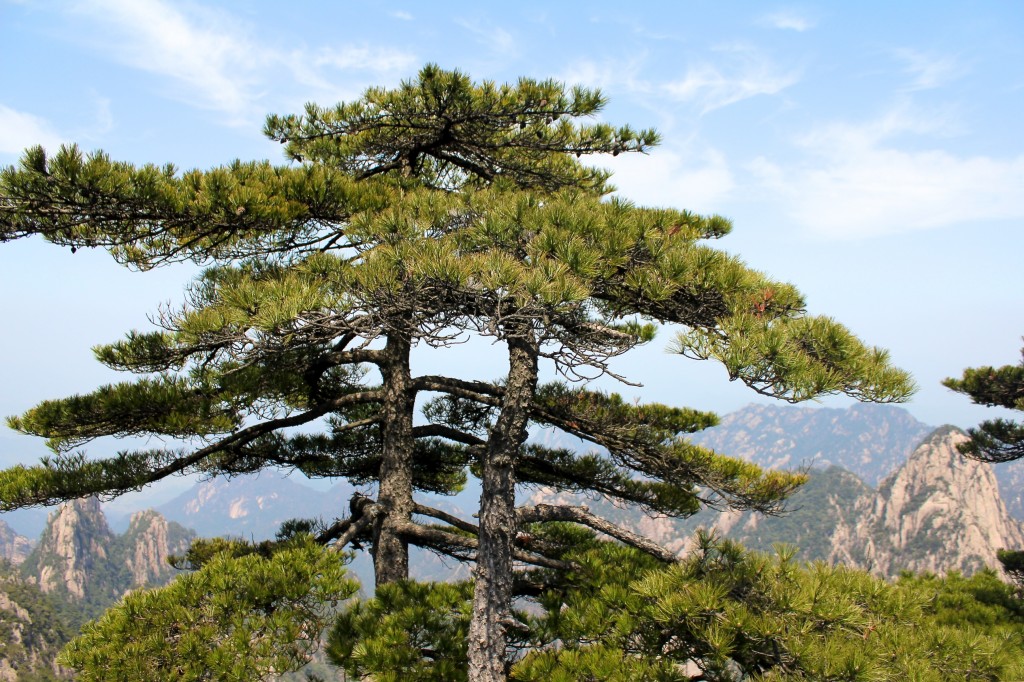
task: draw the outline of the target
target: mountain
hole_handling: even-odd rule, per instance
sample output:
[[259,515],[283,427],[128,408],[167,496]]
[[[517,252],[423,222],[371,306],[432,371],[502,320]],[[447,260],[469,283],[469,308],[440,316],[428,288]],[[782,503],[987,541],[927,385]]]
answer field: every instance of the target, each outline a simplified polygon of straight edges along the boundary
[[990,465],[965,458],[956,449],[957,444],[968,440],[966,434],[953,427],[944,427],[937,430],[918,446],[905,465],[883,482],[876,495],[859,499],[853,514],[840,520],[833,537],[832,559],[861,566],[879,575],[894,577],[900,570],[943,572],[955,568],[971,574],[986,566],[998,566],[996,550],[1002,548],[1024,548],[1024,525],[1012,518],[1000,496],[996,479]]
[[528,500],[534,504],[555,499],[588,505],[594,512],[645,535],[676,552],[685,554],[696,528],[703,527],[755,549],[770,551],[778,542],[795,546],[800,560],[839,562],[861,567],[881,576],[893,577],[902,570],[944,572],[955,569],[970,574],[985,566],[999,567],[995,554],[999,548],[1024,548],[1024,525],[1012,518],[1001,498],[992,466],[961,457],[955,447],[967,437],[955,427],[943,427],[928,435],[913,451],[908,459],[884,480],[876,492],[853,473],[837,466],[809,470],[809,481],[787,501],[787,513],[769,517],[751,512],[716,512],[708,509],[687,519],[649,516],[633,509],[623,509],[604,500],[582,499],[541,489]]
[[0,520],[0,560],[6,561],[13,565],[17,565],[23,562],[31,550],[33,544],[31,540],[23,536],[18,534],[8,525],[4,521]]
[[904,409],[895,406],[858,403],[846,409],[826,408],[806,408],[780,405],[752,404],[723,417],[719,425],[694,435],[694,442],[731,456],[749,460],[767,468],[793,469],[812,466],[820,468],[840,466],[852,472],[869,485],[875,486],[905,461],[916,446],[934,428],[918,421]]
[[61,616],[53,601],[34,585],[18,577],[11,565],[0,561],[0,682],[24,680],[32,680],[40,682],[73,679],[71,672],[55,665],[54,661],[59,650],[70,638],[72,630]]
[[347,514],[349,497],[355,489],[343,482],[328,491],[320,491],[298,483],[287,476],[273,471],[227,478],[217,478],[202,482],[156,509],[163,516],[195,530],[199,535],[207,537],[228,535],[257,540],[272,538],[282,523],[290,519],[323,517],[328,520]]
[[[319,518],[328,523],[349,513],[349,502],[356,489],[346,482],[340,482],[325,491],[313,489],[277,472],[266,471],[258,474],[242,475],[228,479],[220,478],[202,482],[157,509],[160,514],[196,530],[202,537],[231,536],[257,541],[274,537],[283,522],[295,518]],[[411,571],[419,579],[460,579],[469,577],[468,568],[447,563],[429,551],[413,549],[410,558]],[[374,580],[372,561],[366,551],[358,552],[349,567],[366,591],[371,591]],[[423,496],[424,503],[460,516],[466,516],[450,498]]]
[[98,499],[86,498],[66,503],[50,514],[46,528],[38,542],[18,568],[21,575],[39,587],[41,591],[74,605],[76,625],[99,614],[127,591],[136,587],[164,584],[176,573],[166,562],[167,555],[184,553],[195,536],[193,532],[165,519],[154,511],[142,511],[133,515],[126,533],[118,536],[110,530]]

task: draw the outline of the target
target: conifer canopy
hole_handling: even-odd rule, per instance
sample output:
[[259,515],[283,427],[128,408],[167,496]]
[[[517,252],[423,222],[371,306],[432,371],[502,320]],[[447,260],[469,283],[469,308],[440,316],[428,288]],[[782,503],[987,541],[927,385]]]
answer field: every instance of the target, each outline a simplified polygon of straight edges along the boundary
[[[766,395],[796,402],[836,392],[871,401],[902,401],[914,390],[909,377],[830,318],[809,316],[795,287],[769,278],[713,245],[732,228],[726,218],[638,206],[610,194],[609,173],[582,162],[585,154],[646,153],[658,140],[655,132],[582,121],[605,105],[598,91],[523,78],[515,84],[474,83],[464,74],[430,65],[394,90],[369,89],[359,101],[268,118],[265,133],[283,144],[289,164],[235,161],[206,171],[130,164],[68,146],[51,155],[36,147],[0,174],[0,242],[38,234],[58,246],[106,248],[119,263],[141,270],[186,260],[206,265],[179,309],[161,311],[155,328],[94,349],[99,362],[138,377],[82,395],[47,401],[8,421],[14,429],[45,438],[55,454],[38,465],[0,471],[0,510],[47,504],[85,495],[115,496],[175,474],[233,475],[272,467],[373,485],[375,497],[356,496],[337,519],[308,525],[321,545],[370,547],[379,588],[407,579],[410,543],[476,566],[468,657],[469,680],[503,680],[507,639],[517,627],[511,604],[515,594],[543,594],[561,584],[579,568],[564,545],[573,536],[542,533],[545,525],[567,523],[590,528],[669,564],[675,557],[656,544],[591,513],[585,506],[546,504],[515,508],[516,485],[607,496],[652,512],[686,516],[707,505],[775,513],[803,476],[761,469],[689,443],[685,436],[715,423],[715,415],[679,407],[638,403],[587,387],[586,379],[615,374],[608,362],[670,328],[676,354],[721,362],[731,377]],[[448,347],[474,335],[491,337],[508,348],[508,373],[498,377],[413,376],[409,364],[413,347]],[[471,474],[482,479],[478,524],[426,505],[421,493],[455,494]],[[157,436],[171,444],[94,460],[80,450],[99,437]],[[525,443],[532,424],[578,436],[594,449],[583,453]]]

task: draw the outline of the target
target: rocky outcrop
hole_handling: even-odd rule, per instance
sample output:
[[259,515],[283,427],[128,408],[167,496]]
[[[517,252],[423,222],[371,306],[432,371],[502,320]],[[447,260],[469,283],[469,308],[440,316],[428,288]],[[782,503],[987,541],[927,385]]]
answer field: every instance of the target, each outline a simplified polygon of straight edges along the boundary
[[116,555],[122,555],[125,567],[131,579],[131,587],[162,584],[168,582],[176,572],[167,562],[168,555],[183,555],[195,537],[195,533],[184,528],[178,524],[168,521],[160,514],[153,510],[143,510],[132,515],[128,529],[124,535],[118,539]]
[[7,525],[4,521],[0,520],[0,559],[4,560],[13,565],[20,565],[28,555],[33,546],[32,541],[25,537],[20,535]]
[[50,514],[47,526],[38,543],[19,568],[20,574],[47,594],[74,604],[73,611],[78,619],[73,626],[97,616],[128,591],[139,587],[161,585],[173,578],[176,572],[167,562],[168,554],[183,554],[196,535],[152,510],[138,512],[132,517],[128,530],[122,536],[112,533],[97,499],[89,498],[66,503]]
[[36,547],[27,558],[22,567],[23,572],[31,576],[44,593],[64,592],[72,598],[81,599],[85,597],[87,584],[98,571],[107,570],[110,563],[110,550],[115,536],[110,529],[97,498],[85,498],[66,503],[50,514],[47,526]]
[[[1024,526],[1009,515],[991,466],[962,457],[955,447],[967,437],[954,427],[944,427],[929,434],[876,491],[852,473],[838,466],[809,470],[809,481],[787,501],[788,513],[770,518],[750,512],[702,512],[686,520],[647,516],[634,509],[620,508],[603,499],[586,499],[541,488],[527,501],[533,504],[549,501],[589,505],[595,513],[647,536],[673,551],[685,555],[696,528],[703,527],[755,550],[770,551],[780,542],[797,548],[800,560],[837,562],[864,568],[881,576],[892,577],[904,570],[944,573],[954,569],[970,574],[984,567],[999,568],[996,551],[1003,548],[1024,548]],[[764,455],[752,458],[764,462]]]
[[859,565],[879,575],[894,576],[901,570],[944,572],[955,569],[972,573],[986,566],[997,567],[996,552],[1000,548],[1024,548],[1024,527],[1010,516],[999,494],[998,485],[990,465],[965,458],[956,449],[957,444],[968,439],[964,433],[952,427],[943,427],[932,434],[913,452],[906,464],[884,481],[875,495],[858,501],[852,522],[845,519],[837,525],[833,538],[833,560]]

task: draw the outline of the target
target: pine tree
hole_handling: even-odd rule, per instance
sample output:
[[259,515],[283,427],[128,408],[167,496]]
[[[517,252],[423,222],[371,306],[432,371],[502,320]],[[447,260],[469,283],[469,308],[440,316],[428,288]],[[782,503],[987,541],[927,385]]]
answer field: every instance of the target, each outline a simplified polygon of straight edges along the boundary
[[[894,585],[856,569],[822,564],[801,565],[793,560],[795,549],[778,547],[774,556],[744,551],[737,544],[699,534],[695,549],[681,562],[666,564],[631,547],[600,541],[593,534],[567,525],[538,531],[574,538],[574,546],[565,556],[577,565],[575,577],[539,595],[530,609],[517,614],[525,626],[515,631],[507,662],[510,679],[525,682],[592,680],[656,680],[666,682],[761,680],[940,681],[1018,679],[1024,672],[1024,611],[1012,592],[992,571],[971,577],[904,576]],[[329,655],[354,676],[415,681],[465,680],[466,639],[470,616],[469,587],[466,583],[422,585],[401,582],[346,613],[332,633]]]
[[[1021,363],[998,368],[988,367],[970,368],[965,370],[961,379],[948,378],[942,382],[947,387],[969,396],[975,404],[1000,407],[1024,412],[1024,358]],[[1024,457],[1024,425],[1005,419],[983,421],[979,426],[968,430],[971,440],[959,445],[958,449],[967,456],[987,462],[1006,462]]]
[[[357,102],[267,120],[266,133],[283,144],[292,166],[237,162],[207,171],[178,172],[171,167],[133,166],[66,147],[51,158],[38,148],[0,175],[0,241],[38,234],[63,247],[106,247],[119,262],[143,270],[182,259],[209,264],[181,309],[162,313],[159,332],[131,332],[125,340],[95,349],[100,362],[143,377],[41,405],[9,421],[15,429],[45,437],[57,454],[41,464],[0,472],[0,508],[9,509],[93,494],[113,496],[177,473],[236,474],[271,466],[377,484],[377,499],[354,497],[348,518],[314,529],[321,544],[369,543],[379,587],[407,578],[409,542],[475,564],[475,593],[468,652],[470,680],[504,679],[506,633],[519,626],[509,607],[517,588],[535,592],[575,567],[559,544],[522,530],[529,524],[581,523],[669,562],[671,553],[580,508],[551,505],[515,509],[515,484],[539,484],[608,496],[658,512],[687,516],[706,503],[774,512],[802,477],[764,470],[691,445],[683,436],[715,423],[714,415],[687,409],[627,403],[619,397],[561,383],[539,384],[542,361],[572,381],[609,373],[608,360],[652,339],[658,324],[678,326],[675,349],[684,356],[721,361],[730,374],[759,392],[795,402],[832,392],[877,401],[903,400],[912,389],[909,378],[830,319],[807,316],[795,288],[769,279],[705,243],[729,233],[728,220],[608,200],[608,174],[580,163],[582,154],[644,152],[658,140],[654,132],[576,122],[605,104],[598,92],[531,80],[500,86],[429,66],[395,90],[371,89]],[[498,381],[412,376],[408,360],[414,345],[446,346],[471,333],[495,337],[508,347],[509,371]],[[469,470],[483,482],[478,526],[416,502],[415,491],[454,493]],[[182,447],[126,451],[111,459],[91,460],[73,450],[97,437],[146,434],[181,440]],[[608,452],[584,455],[525,444],[530,423],[559,428]],[[291,428],[325,422],[325,432],[296,434]],[[418,397],[427,423],[413,423]],[[441,523],[418,523],[413,514]]]

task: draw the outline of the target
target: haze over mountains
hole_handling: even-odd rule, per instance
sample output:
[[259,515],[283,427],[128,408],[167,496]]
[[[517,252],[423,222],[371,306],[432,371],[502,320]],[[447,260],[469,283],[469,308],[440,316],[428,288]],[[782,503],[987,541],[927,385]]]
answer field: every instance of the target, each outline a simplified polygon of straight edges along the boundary
[[[770,467],[807,468],[810,480],[789,500],[789,513],[776,517],[706,510],[688,519],[652,517],[593,498],[580,501],[682,554],[697,527],[710,528],[751,548],[771,551],[776,542],[799,547],[799,559],[850,563],[889,578],[904,570],[941,572],[958,569],[968,573],[996,564],[995,550],[1004,547],[1024,547],[1020,482],[1024,480],[1024,464],[1014,463],[994,467],[962,458],[954,447],[966,436],[953,427],[932,428],[895,406],[859,405],[846,409],[753,405],[723,418],[721,425],[697,435],[699,443]],[[87,618],[95,617],[129,589],[164,584],[176,573],[165,561],[168,554],[182,553],[194,536],[232,535],[257,540],[272,537],[282,522],[295,517],[321,517],[327,521],[346,513],[354,488],[345,482],[320,491],[278,473],[205,481],[156,509],[134,512],[124,533],[113,532],[98,500],[78,500],[50,512],[42,535],[35,541],[0,519],[0,627],[14,638],[0,648],[0,680],[17,679],[21,671],[37,675],[36,679],[66,679],[68,673],[53,665],[54,654]],[[467,567],[445,565],[427,552],[412,556],[414,574],[425,579],[468,578]],[[433,499],[428,503],[467,518],[476,506],[476,489],[451,498]],[[364,585],[372,585],[372,565],[363,551],[350,567]],[[542,489],[521,490],[523,501],[548,501],[561,493]],[[554,446],[573,446],[568,442],[547,442]]]
[[[810,481],[790,500],[790,513],[777,518],[705,512],[685,520],[651,518],[623,510],[605,510],[674,549],[682,549],[696,526],[711,527],[754,548],[770,549],[773,543],[784,542],[801,547],[801,558],[852,562],[889,575],[903,567],[933,570],[958,567],[969,570],[994,561],[994,556],[966,552],[962,558],[939,551],[948,543],[965,549],[966,527],[984,528],[970,537],[1024,545],[1014,518],[1024,517],[1019,481],[1024,480],[1024,463],[1010,463],[994,468],[965,460],[954,451],[955,430],[945,429],[928,438],[932,449],[917,448],[935,429],[914,419],[906,410],[895,406],[858,404],[846,409],[753,405],[723,417],[721,425],[695,436],[696,441],[721,452],[743,457],[768,467],[809,469]],[[156,509],[157,514],[144,517],[194,530],[200,536],[229,535],[258,540],[272,537],[283,520],[318,516],[328,521],[345,514],[354,488],[343,481],[328,490],[317,490],[277,473],[205,481]],[[24,562],[33,541],[12,531],[0,518],[0,555],[16,563]],[[475,489],[430,503],[466,517],[476,508]],[[911,515],[909,508],[920,515],[922,508],[947,521],[895,521]],[[424,558],[419,562],[425,575],[439,575],[444,569]],[[550,496],[552,491],[523,490],[523,499]],[[370,576],[368,562],[361,560],[353,568],[365,579]],[[112,535],[104,519],[104,530],[76,530],[87,536],[95,532],[109,539]],[[920,500],[930,497],[943,500],[921,506]],[[587,500],[591,506],[606,505],[600,500]]]

